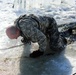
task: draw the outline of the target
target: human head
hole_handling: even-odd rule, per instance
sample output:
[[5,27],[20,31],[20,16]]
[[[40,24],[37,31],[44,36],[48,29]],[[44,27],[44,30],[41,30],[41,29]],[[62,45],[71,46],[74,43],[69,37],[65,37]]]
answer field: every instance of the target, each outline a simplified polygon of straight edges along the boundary
[[16,39],[20,36],[20,32],[18,28],[14,26],[11,26],[7,28],[6,31],[7,36],[11,39]]

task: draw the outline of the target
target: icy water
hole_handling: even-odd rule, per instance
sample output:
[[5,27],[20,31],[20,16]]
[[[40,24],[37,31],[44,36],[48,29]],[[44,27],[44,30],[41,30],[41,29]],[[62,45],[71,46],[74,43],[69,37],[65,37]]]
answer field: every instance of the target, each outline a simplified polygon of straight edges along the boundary
[[[25,13],[23,10],[21,10],[21,11],[17,9],[17,10],[12,8],[12,2],[14,1],[10,0],[11,1],[4,0],[0,0],[0,25],[1,23],[0,28],[0,75],[74,75],[72,74],[76,73],[76,42],[73,43],[67,46],[65,50],[60,54],[58,55],[59,54],[54,55],[44,56],[41,57],[36,59],[28,58],[30,52],[32,52],[34,48],[37,49],[37,45],[36,47],[33,43],[32,46],[28,44],[24,45],[26,46],[21,45],[22,43],[20,42],[21,38],[20,36],[17,40],[11,40],[7,37],[5,33],[6,27],[11,26],[9,25],[13,25],[14,20],[20,15]],[[37,14],[44,15],[44,14],[48,15],[48,14],[54,17],[56,20],[58,24],[58,25],[63,23],[74,22],[76,21],[76,7],[75,5],[71,6],[62,4],[64,5],[57,4],[59,5],[55,6],[57,5],[52,5],[48,7],[45,7],[41,9],[38,9],[34,8],[30,10],[27,12],[26,13],[32,13]],[[14,48],[6,49],[10,47],[12,47]],[[30,48],[33,47],[33,49]]]

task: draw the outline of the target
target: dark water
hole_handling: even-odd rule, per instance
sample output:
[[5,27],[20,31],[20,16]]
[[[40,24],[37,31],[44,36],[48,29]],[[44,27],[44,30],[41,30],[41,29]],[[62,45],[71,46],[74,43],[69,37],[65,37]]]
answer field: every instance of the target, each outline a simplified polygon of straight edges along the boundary
[[[72,66],[70,62],[66,57],[65,55],[64,57],[64,52],[62,53],[59,55],[60,54],[53,55],[43,56],[39,58],[33,59],[35,58],[24,58],[26,57],[22,58],[21,57],[20,64],[20,75],[71,75],[72,71]],[[24,51],[23,54],[24,56]]]

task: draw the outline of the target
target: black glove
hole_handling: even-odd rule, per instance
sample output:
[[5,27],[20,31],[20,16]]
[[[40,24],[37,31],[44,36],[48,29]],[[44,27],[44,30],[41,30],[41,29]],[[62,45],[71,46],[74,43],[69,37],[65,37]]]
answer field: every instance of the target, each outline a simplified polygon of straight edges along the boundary
[[21,42],[25,44],[30,42],[30,40],[26,38],[22,38],[21,41]]
[[32,53],[30,55],[31,58],[36,58],[42,55],[43,55],[44,52],[39,51],[41,50],[36,50],[38,51],[35,51]]

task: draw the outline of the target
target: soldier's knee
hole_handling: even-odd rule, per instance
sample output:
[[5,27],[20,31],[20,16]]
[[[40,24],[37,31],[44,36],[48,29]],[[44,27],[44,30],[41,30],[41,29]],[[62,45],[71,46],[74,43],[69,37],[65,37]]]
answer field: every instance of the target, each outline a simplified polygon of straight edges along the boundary
[[64,49],[65,51],[66,46],[66,42],[67,44],[66,39],[62,39],[59,43],[54,43],[51,48],[52,48],[53,51],[57,53],[61,53]]

